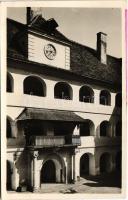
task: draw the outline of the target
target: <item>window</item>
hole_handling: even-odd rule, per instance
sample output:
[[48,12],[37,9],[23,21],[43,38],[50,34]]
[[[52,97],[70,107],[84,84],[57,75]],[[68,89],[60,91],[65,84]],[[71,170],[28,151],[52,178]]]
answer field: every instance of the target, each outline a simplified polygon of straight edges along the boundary
[[91,88],[87,86],[83,86],[83,88],[82,86],[79,92],[79,101],[83,102],[94,103],[94,92]]
[[73,94],[72,87],[68,84],[63,82],[60,82],[56,83],[56,84],[54,88],[54,97],[58,99],[72,100],[73,96]]
[[106,90],[102,90],[104,91],[101,91],[100,96],[100,104],[105,105],[111,105],[111,97],[110,93]]
[[84,123],[80,124],[80,136],[93,136],[94,134],[94,123],[90,120],[86,120]]
[[13,93],[14,81],[12,75],[9,73],[7,73],[7,80],[6,87],[6,91],[11,93],[12,91]]
[[42,97],[46,96],[46,85],[44,81],[40,78],[35,76],[31,76],[27,77],[24,81],[24,94],[26,94],[38,96],[44,96]]
[[111,134],[111,124],[107,121],[103,121],[100,125],[100,136],[110,136]]

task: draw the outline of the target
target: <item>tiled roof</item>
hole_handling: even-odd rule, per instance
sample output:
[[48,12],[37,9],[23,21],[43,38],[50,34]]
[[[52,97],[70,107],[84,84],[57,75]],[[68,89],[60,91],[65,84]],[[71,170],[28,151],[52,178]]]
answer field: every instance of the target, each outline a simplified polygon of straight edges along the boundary
[[30,120],[35,119],[39,120],[54,121],[61,121],[78,122],[84,122],[85,120],[73,112],[69,111],[52,110],[48,109],[44,109],[30,108],[25,108],[24,110],[17,119],[18,120]]
[[[104,81],[116,84],[121,84],[121,59],[120,59],[107,55],[107,65],[101,63],[98,58],[96,50],[93,49],[75,42],[67,38],[57,30],[55,28],[55,30],[52,34],[48,33],[46,28],[42,27],[45,22],[45,20],[39,17],[37,21],[29,27],[30,30],[34,30],[42,34],[46,34],[51,37],[56,39],[67,43],[70,44],[71,54],[70,52],[71,56],[70,63],[71,71],[77,74],[78,75],[90,78],[93,78],[97,80]],[[27,30],[27,26],[9,19],[8,20],[8,56],[26,60],[27,60],[27,56],[18,46],[16,42],[13,42],[18,35],[26,31]]]

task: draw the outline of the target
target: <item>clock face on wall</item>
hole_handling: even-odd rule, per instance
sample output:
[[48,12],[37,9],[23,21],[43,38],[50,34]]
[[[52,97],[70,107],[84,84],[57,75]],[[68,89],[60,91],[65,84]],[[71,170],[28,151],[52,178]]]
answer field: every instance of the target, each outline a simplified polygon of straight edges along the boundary
[[44,48],[44,53],[47,58],[51,60],[53,60],[54,59],[56,55],[56,51],[55,47],[51,44],[47,44]]

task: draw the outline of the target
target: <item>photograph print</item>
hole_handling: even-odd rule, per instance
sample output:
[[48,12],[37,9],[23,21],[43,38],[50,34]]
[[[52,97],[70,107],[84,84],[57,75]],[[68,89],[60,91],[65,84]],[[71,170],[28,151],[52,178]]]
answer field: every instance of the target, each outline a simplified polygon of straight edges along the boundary
[[88,194],[121,194],[122,190],[122,149],[121,145],[122,131],[122,35],[122,25],[121,18],[122,12],[120,8],[105,8],[47,7],[7,7],[7,60],[6,89],[7,103],[6,136],[7,143],[6,150],[6,189],[8,194],[13,193],[19,194],[24,192],[44,194],[45,193],[77,194],[81,193]]

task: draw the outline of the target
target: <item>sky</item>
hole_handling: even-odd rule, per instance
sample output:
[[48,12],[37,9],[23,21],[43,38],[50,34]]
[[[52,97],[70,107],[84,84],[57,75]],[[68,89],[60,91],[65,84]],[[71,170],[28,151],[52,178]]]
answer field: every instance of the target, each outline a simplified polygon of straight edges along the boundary
[[[44,8],[43,6],[42,11],[42,15],[45,19],[54,18],[57,22],[59,26],[57,29],[67,37],[70,39],[75,41],[79,43],[90,47],[96,49],[96,42],[97,38],[96,34],[99,32],[103,32],[107,34],[107,54],[117,57],[122,57],[121,54],[122,49],[121,48],[121,11],[119,8],[63,8]],[[8,8],[7,14],[8,18],[9,18],[13,19],[22,23],[26,23],[26,9],[25,7],[21,8],[15,8]]]

